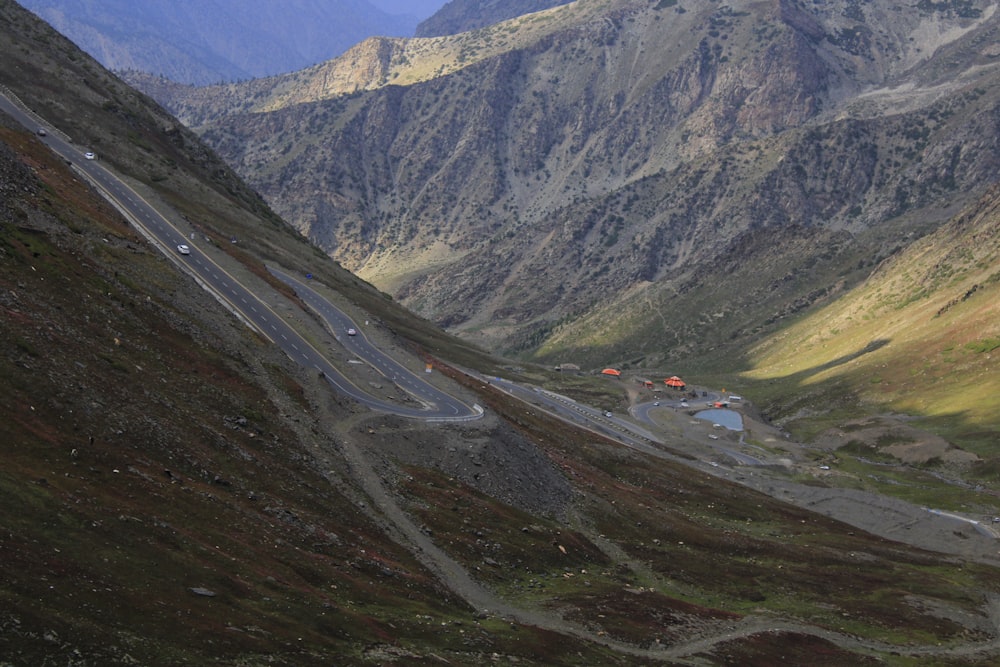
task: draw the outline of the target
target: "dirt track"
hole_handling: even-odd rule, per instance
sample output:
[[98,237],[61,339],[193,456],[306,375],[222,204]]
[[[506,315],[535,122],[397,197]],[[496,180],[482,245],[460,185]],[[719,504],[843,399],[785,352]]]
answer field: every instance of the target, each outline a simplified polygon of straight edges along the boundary
[[[988,638],[945,649],[935,645],[904,647],[866,640],[791,620],[765,615],[749,615],[737,622],[727,621],[700,622],[687,629],[685,641],[663,646],[642,647],[601,636],[550,611],[516,607],[497,597],[436,543],[399,504],[392,488],[395,471],[390,459],[398,459],[400,451],[387,452],[372,448],[371,442],[383,439],[364,437],[377,431],[407,430],[409,426],[364,413],[339,424],[337,439],[351,468],[350,473],[371,500],[371,506],[361,508],[381,520],[400,543],[404,545],[456,595],[467,603],[473,616],[494,616],[594,642],[608,647],[621,654],[681,664],[702,664],[705,653],[729,641],[761,634],[799,634],[820,638],[844,649],[866,653],[892,652],[913,656],[983,657],[1000,653],[1000,600],[989,599],[981,617],[952,619]],[[999,563],[997,540],[978,532],[971,524],[939,515],[901,501],[853,490],[809,486],[788,481],[780,468],[756,469],[695,463],[703,471],[726,477],[791,503],[830,516],[885,538],[967,559]],[[467,444],[468,433],[463,435],[448,427],[435,433],[436,443],[403,441],[424,459],[439,457],[438,464],[457,465],[454,460],[447,464],[448,452]],[[545,476],[534,463],[519,472]],[[534,502],[549,502],[554,499],[535,498]],[[753,424],[753,428],[764,429],[762,424]],[[487,423],[479,428],[492,429]]]

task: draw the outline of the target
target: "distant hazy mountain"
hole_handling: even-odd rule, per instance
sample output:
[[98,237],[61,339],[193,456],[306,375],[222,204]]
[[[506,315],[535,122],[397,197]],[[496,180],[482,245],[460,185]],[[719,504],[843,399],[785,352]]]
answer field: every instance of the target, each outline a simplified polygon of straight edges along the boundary
[[445,4],[448,0],[369,0],[370,3],[385,13],[397,15],[414,16],[422,19],[431,15]]
[[139,2],[108,0],[98,3],[81,0],[23,0],[23,4],[112,70],[137,70],[160,75],[184,83],[206,84],[272,75],[292,71],[336,56],[369,36],[412,36],[419,20],[429,15],[444,0],[427,0],[403,3],[398,0],[328,0],[320,3],[313,0],[146,0]]
[[416,29],[416,37],[431,37],[455,34],[488,26],[516,17],[569,3],[572,0],[451,0],[436,13],[418,25]]

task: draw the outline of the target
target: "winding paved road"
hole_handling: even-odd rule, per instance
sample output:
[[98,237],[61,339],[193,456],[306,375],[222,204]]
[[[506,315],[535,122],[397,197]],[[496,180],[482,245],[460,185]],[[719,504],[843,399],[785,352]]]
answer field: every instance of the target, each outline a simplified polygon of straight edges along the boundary
[[[370,394],[353,383],[264,300],[229,273],[211,257],[212,245],[200,247],[193,237],[189,239],[160,211],[85,149],[80,149],[34,114],[15,102],[6,91],[0,90],[0,107],[31,131],[55,153],[71,164],[151,242],[247,325],[281,348],[291,359],[322,374],[334,389],[372,409],[405,417],[439,421],[464,421],[481,417],[484,411],[477,405],[470,406],[438,389],[377,348],[362,333],[342,339],[336,332],[357,327],[348,316],[314,290],[292,276],[274,268],[268,267],[272,274],[293,287],[303,301],[319,315],[344,347],[421,403],[423,407],[405,406]],[[187,253],[182,254],[177,248],[183,243]]]
[[[479,417],[484,413],[479,406],[470,406],[432,385],[402,364],[386,354],[370,342],[362,328],[305,282],[276,268],[267,267],[272,274],[293,288],[298,296],[320,317],[330,331],[345,348],[367,363],[388,380],[427,407],[423,409],[408,408],[377,399],[365,393],[353,385],[344,386],[342,377],[328,377],[331,383],[341,392],[349,395],[372,408],[404,416],[438,420],[461,420]],[[355,335],[343,335],[349,330],[355,330]]]

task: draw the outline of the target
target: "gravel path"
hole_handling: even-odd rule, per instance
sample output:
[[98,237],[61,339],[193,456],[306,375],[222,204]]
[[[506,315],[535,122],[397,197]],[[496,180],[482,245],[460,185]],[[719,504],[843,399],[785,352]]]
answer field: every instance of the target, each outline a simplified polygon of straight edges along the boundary
[[[619,653],[679,664],[704,664],[704,655],[718,645],[759,634],[788,633],[818,637],[844,649],[864,653],[893,653],[911,656],[983,657],[1000,653],[1000,599],[990,599],[979,624],[980,630],[990,635],[988,640],[944,648],[936,645],[902,647],[891,644],[866,640],[789,620],[765,615],[749,615],[736,622],[728,621],[706,622],[690,629],[687,641],[648,648],[615,641],[598,635],[551,612],[515,606],[499,598],[473,578],[463,566],[435,544],[431,538],[399,505],[364,451],[350,433],[371,416],[362,413],[340,423],[338,427],[338,443],[355,479],[373,503],[363,510],[377,514],[394,538],[406,547],[445,585],[468,605],[472,614],[478,617],[492,616],[556,632],[605,646]],[[934,514],[904,502],[853,490],[827,489],[794,484],[761,472],[747,476],[742,468],[728,473],[745,477],[741,482],[790,502],[842,520],[879,535],[925,548],[983,560],[997,560],[997,541],[979,534],[966,523]],[[955,539],[955,530],[965,531],[966,539]],[[730,476],[725,472],[704,466],[715,473]]]

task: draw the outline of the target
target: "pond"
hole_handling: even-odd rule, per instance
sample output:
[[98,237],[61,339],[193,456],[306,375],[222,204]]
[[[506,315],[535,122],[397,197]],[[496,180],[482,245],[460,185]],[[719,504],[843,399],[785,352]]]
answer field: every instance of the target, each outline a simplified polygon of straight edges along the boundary
[[696,419],[701,419],[712,422],[714,424],[719,424],[729,430],[736,431],[742,431],[743,427],[742,416],[736,411],[725,409],[709,409],[698,412],[694,415]]

